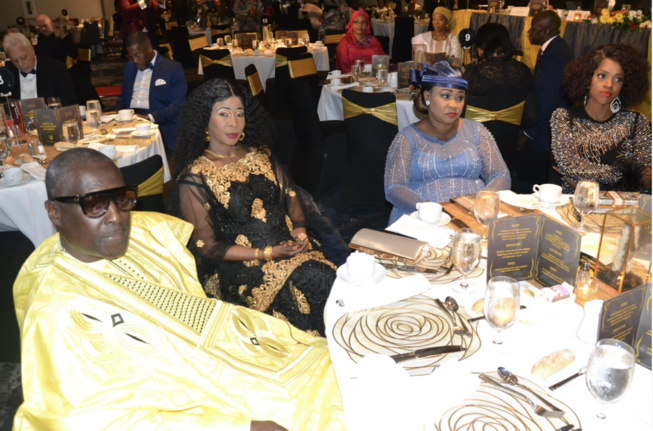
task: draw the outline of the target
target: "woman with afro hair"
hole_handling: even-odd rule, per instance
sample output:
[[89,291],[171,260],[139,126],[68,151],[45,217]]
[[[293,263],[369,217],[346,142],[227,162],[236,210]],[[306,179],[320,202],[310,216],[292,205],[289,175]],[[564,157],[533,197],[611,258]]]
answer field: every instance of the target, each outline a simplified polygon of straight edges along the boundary
[[303,205],[289,178],[270,154],[269,119],[267,113],[250,94],[241,87],[220,78],[203,84],[189,98],[182,113],[175,153],[175,183],[171,191],[169,212],[193,224],[195,228],[188,245],[196,260],[199,280],[208,296],[261,311],[287,321],[298,328],[319,335],[324,335],[323,309],[335,276],[335,266],[325,258],[307,236]]
[[645,57],[633,48],[622,44],[601,46],[569,64],[563,73],[562,84],[563,93],[576,108],[556,110],[551,117],[552,139],[552,150],[559,169],[564,178],[563,189],[571,193],[579,180],[590,180],[598,182],[601,190],[613,190],[647,192],[651,190],[651,131],[650,124],[644,115],[623,109],[640,103],[649,86],[650,68]]

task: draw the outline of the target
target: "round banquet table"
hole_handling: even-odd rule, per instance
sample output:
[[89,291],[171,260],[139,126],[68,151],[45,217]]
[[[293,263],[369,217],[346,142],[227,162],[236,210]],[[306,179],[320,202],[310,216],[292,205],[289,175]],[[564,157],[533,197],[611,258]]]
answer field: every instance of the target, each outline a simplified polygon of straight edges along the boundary
[[[392,54],[392,49],[395,30],[395,23],[388,21],[376,19],[372,19],[371,21],[373,29],[373,34],[376,36],[384,36],[389,37],[389,53]],[[429,20],[416,20],[414,23],[414,36],[425,32],[428,30]]]

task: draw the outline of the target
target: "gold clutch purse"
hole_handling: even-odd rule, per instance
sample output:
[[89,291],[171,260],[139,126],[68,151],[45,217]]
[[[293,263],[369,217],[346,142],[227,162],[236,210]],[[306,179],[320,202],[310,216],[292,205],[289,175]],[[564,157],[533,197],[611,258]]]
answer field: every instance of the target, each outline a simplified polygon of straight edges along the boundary
[[353,237],[349,245],[350,248],[365,252],[373,255],[381,259],[395,260],[399,259],[408,263],[414,264],[418,262],[428,255],[429,247],[427,242],[422,241],[389,233],[367,229],[361,229]]

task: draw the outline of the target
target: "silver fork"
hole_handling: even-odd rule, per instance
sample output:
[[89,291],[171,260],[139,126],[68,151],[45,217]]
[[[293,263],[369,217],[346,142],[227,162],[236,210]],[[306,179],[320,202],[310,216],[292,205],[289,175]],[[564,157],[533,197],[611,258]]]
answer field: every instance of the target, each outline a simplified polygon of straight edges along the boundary
[[564,411],[554,411],[548,410],[540,405],[535,403],[531,398],[523,394],[522,393],[504,385],[490,376],[485,374],[479,374],[480,379],[500,390],[528,403],[537,415],[545,417],[550,417],[559,418],[564,416]]

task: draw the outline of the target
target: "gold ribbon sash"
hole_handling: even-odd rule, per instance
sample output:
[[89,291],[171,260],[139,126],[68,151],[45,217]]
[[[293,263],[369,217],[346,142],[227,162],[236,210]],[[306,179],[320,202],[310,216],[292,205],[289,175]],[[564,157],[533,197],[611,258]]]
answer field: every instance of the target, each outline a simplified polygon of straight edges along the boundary
[[525,100],[518,104],[502,110],[496,111],[490,111],[480,108],[468,105],[466,108],[465,118],[471,120],[480,122],[493,121],[501,121],[520,126],[525,104]]
[[143,182],[138,185],[138,196],[148,196],[155,195],[163,193],[163,166],[158,171],[149,178]]
[[77,59],[73,59],[72,57],[68,56],[66,56],[66,62],[65,60],[66,68],[69,69],[76,65],[77,63]]
[[358,105],[343,97],[344,119],[347,119],[366,114],[371,115],[383,121],[396,126],[398,125],[396,104],[395,102],[372,108],[365,108]]
[[212,59],[203,55],[200,55],[200,59],[203,69],[212,65],[220,65],[228,67],[233,67],[231,56],[227,55],[217,60]]
[[261,81],[258,72],[255,72],[255,73],[249,76],[247,76],[247,79],[250,91],[253,96],[255,96],[259,94],[263,89]]
[[335,44],[339,43],[341,39],[345,36],[344,32],[343,34],[337,34],[325,35],[325,38],[324,43],[327,44]]
[[308,58],[297,60],[292,60],[288,62],[289,73],[291,78],[297,78],[310,75],[316,75],[317,73],[315,62],[312,56]]
[[284,67],[282,66],[287,66],[288,62],[288,60],[286,56],[281,55],[277,54],[275,58],[275,68]]
[[78,61],[83,61],[90,62],[91,60],[91,49],[85,49],[79,48],[78,51]]

